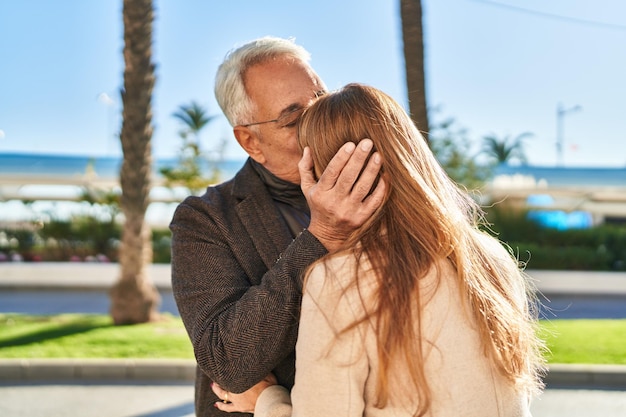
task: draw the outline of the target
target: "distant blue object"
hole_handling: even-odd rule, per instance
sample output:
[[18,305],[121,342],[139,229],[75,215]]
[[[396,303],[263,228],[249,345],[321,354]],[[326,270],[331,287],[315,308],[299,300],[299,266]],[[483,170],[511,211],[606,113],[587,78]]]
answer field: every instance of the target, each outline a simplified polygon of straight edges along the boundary
[[528,218],[544,227],[553,228],[558,230],[579,229],[586,229],[592,227],[593,223],[592,217],[590,213],[582,211],[576,211],[569,213],[562,211],[533,210],[528,213]]
[[553,197],[547,194],[532,194],[527,197],[527,203],[528,205],[539,206],[551,206],[554,202],[554,201]]

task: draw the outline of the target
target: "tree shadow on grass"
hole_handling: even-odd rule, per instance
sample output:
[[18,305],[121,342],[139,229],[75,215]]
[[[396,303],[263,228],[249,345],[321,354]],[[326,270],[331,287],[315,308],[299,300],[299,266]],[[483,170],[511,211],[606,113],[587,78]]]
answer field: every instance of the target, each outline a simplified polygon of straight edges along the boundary
[[55,327],[39,330],[35,330],[27,334],[23,334],[18,336],[10,336],[5,339],[0,339],[0,349],[5,348],[29,345],[73,335],[81,333],[85,333],[93,330],[112,327],[113,323],[107,323],[87,318],[78,318],[65,321],[61,320],[57,321],[50,321],[50,325]]

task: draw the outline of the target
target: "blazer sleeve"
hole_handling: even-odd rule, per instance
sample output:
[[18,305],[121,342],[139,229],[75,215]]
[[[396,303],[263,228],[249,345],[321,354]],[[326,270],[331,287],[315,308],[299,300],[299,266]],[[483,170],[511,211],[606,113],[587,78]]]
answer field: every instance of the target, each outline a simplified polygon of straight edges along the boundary
[[[326,250],[313,235],[305,231],[286,248],[270,270],[260,261],[258,266],[242,265],[241,252],[254,252],[256,247],[249,245],[238,249],[240,253],[236,255],[232,237],[228,233],[227,214],[208,213],[206,207],[193,199],[178,206],[170,227],[173,233],[172,246],[172,280],[175,299],[180,313],[191,340],[198,365],[207,376],[227,390],[236,393],[245,391],[263,378],[293,352],[297,333],[301,296],[301,274],[311,263],[325,254]],[[248,255],[251,259],[258,259],[256,253]],[[250,277],[259,271],[259,276]],[[240,238],[245,241],[248,235]]]

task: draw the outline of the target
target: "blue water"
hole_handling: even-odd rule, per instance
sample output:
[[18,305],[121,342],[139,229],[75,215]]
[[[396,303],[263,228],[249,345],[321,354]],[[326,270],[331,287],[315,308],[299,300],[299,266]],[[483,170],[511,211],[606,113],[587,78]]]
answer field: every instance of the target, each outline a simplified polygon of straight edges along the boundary
[[[24,153],[0,153],[0,175],[32,175],[71,176],[84,174],[91,170],[101,178],[117,178],[122,161],[120,157],[109,157],[101,156],[97,157],[68,155],[60,155]],[[234,160],[225,160],[217,166],[220,171],[221,179],[230,179],[243,165],[246,160],[240,159]],[[153,171],[155,175],[160,176],[159,171],[162,167],[174,167],[178,165],[177,158],[162,158],[154,160]]]
[[601,187],[614,186],[621,187],[626,186],[626,167],[622,168],[582,167],[561,167],[529,166],[513,166],[502,164],[496,170],[494,175],[518,175],[531,176],[537,180],[544,180],[553,187],[564,186],[597,186]]
[[[82,175],[91,170],[101,178],[118,178],[122,158],[101,156],[95,157],[83,156],[24,153],[0,153],[0,175],[32,175],[69,176]],[[524,175],[531,176],[538,180],[544,179],[552,186],[583,186],[587,185],[604,186],[626,186],[626,168],[594,168],[526,166],[515,166],[501,165],[495,170],[495,175]],[[245,159],[229,159],[218,164],[221,180],[232,178],[244,163]],[[177,158],[158,158],[154,160],[153,169],[154,175],[158,177],[160,168],[168,166],[173,167],[178,165]]]

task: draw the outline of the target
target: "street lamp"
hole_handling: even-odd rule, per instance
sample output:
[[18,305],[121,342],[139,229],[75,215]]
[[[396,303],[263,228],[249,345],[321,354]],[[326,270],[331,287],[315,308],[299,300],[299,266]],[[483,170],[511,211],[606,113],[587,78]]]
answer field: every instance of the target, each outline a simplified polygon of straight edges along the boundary
[[581,110],[583,108],[579,105],[568,108],[564,108],[562,104],[558,102],[557,109],[557,139],[556,143],[557,157],[557,165],[563,166],[563,140],[564,142],[563,133],[563,119],[566,114],[573,113]]

